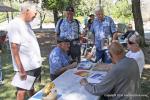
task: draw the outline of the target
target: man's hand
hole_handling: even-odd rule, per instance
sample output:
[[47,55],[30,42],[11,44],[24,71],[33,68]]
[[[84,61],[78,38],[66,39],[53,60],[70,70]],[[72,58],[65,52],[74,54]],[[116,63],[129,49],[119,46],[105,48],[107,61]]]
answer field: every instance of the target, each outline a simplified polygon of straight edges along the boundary
[[70,69],[77,67],[77,62],[73,62],[72,64],[69,64],[71,65],[67,68]]
[[20,77],[22,80],[26,80],[27,76],[26,71],[25,73],[24,69],[22,69],[19,71]]
[[84,79],[81,79],[80,83],[83,87],[84,86],[87,84],[88,84],[88,83],[87,79],[83,78]]

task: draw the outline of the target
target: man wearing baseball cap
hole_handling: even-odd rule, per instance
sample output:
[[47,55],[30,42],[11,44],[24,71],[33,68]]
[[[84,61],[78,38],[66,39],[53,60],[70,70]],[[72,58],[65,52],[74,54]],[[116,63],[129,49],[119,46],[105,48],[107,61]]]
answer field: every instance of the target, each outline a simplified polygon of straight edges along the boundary
[[54,48],[51,52],[49,56],[50,72],[50,76],[51,80],[54,80],[55,79],[64,72],[69,69],[71,69],[77,66],[77,62],[71,63],[71,60],[69,56],[68,57],[68,53],[70,46],[70,41],[68,39],[64,38],[57,38],[57,47]]
[[61,19],[58,20],[60,21],[58,21],[56,26],[55,31],[57,34],[57,38],[59,38],[60,36],[60,38],[64,37],[68,39],[69,41],[70,39],[70,48],[69,53],[73,59],[77,59],[77,61],[80,61],[80,57],[81,53],[80,48],[80,40],[79,42],[80,35],[83,31],[83,29],[80,24],[78,20],[73,18],[73,17],[75,13],[75,11],[73,7],[72,6],[68,6],[67,8],[66,6],[65,13],[65,18]]

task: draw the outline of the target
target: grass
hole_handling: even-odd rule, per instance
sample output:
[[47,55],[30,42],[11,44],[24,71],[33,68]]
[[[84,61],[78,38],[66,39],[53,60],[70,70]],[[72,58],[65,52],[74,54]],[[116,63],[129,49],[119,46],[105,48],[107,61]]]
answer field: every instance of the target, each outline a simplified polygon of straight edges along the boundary
[[[4,85],[0,86],[0,100],[16,100],[15,91],[16,93],[16,88],[11,85],[11,82],[14,75],[13,67],[12,65],[10,52],[9,54],[7,53],[3,53],[1,54],[2,58],[3,73],[4,79]],[[40,84],[38,83],[36,83],[35,90],[38,91],[43,88],[46,83],[50,82],[49,73],[49,66],[46,64],[48,64],[47,61],[44,61],[42,67],[42,74],[41,72],[42,76],[42,79]]]

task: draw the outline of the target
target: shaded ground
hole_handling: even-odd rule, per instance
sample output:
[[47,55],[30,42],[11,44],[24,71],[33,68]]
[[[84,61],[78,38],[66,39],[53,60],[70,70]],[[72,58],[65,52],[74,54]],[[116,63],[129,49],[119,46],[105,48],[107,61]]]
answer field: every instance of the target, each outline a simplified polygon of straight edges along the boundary
[[[48,57],[49,54],[52,49],[56,44],[55,34],[54,36],[53,32],[49,33],[43,32],[45,33],[37,33],[36,32],[37,36],[40,46],[41,52],[44,62],[43,60],[42,69],[42,82],[40,83],[44,84],[42,85],[37,84],[36,89],[36,91],[40,90],[43,86],[43,85],[50,81],[49,74]],[[14,87],[12,86],[11,85],[11,81],[14,74],[13,69],[11,62],[10,52],[5,52],[3,53],[2,54],[2,63],[3,67],[4,79],[5,84],[2,86],[0,86],[0,100],[15,100],[15,91],[16,91]],[[143,48],[145,55],[146,61],[146,65],[144,69],[143,74],[141,79],[142,93],[141,93],[143,97],[142,100],[150,100],[150,48],[148,47],[144,47],[146,48]]]

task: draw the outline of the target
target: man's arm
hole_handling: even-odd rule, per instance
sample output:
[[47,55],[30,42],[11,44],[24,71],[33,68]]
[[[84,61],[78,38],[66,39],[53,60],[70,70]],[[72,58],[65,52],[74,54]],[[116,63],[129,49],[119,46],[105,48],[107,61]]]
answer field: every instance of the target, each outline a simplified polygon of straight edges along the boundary
[[15,43],[11,43],[12,54],[16,63],[17,67],[19,71],[20,77],[21,79],[25,80],[27,77],[26,73],[21,62],[19,54],[19,45]]
[[58,75],[59,75],[63,73],[67,70],[74,68],[77,66],[77,62],[75,62],[67,66],[63,67],[55,72],[57,76]]

